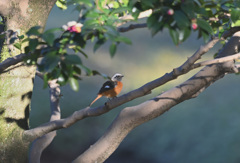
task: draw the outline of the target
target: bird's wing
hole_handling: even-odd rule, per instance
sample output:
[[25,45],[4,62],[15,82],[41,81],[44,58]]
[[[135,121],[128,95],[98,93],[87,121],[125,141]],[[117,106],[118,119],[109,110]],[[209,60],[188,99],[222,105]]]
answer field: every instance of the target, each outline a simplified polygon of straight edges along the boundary
[[106,81],[103,85],[99,91],[98,95],[99,94],[100,94],[106,91],[113,89],[115,86],[114,82],[112,81]]

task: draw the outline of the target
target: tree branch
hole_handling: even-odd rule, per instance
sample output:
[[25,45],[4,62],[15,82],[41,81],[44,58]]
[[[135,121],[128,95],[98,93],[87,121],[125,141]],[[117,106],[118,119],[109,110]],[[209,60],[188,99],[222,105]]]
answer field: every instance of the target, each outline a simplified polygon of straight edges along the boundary
[[137,24],[130,24],[129,26],[125,27],[119,27],[118,30],[120,32],[127,32],[131,30],[139,28],[143,28],[147,27],[147,24],[145,23],[141,23]]
[[[142,12],[138,15],[138,19],[140,19],[148,17],[152,14],[152,9],[148,9],[150,10],[147,10],[143,12]],[[134,17],[131,15],[128,15],[124,16],[118,19],[123,20],[134,20]]]
[[217,78],[223,75],[217,66],[211,66],[213,67],[208,67],[201,71],[195,76],[189,80],[178,86],[158,96],[139,105],[131,107],[124,108],[113,122],[109,128],[100,139],[87,150],[73,161],[73,163],[86,163],[103,162],[117,149],[119,145],[131,130],[145,122],[149,121],[159,116],[170,109],[172,107],[185,100],[192,98],[192,96],[208,84],[213,82]]
[[36,70],[36,76],[37,76],[42,79],[43,79],[43,73],[39,72],[40,71]]
[[[221,38],[215,37],[204,46],[202,46],[198,49],[194,55],[189,58],[188,59],[181,67],[181,71],[180,69],[174,69],[175,73],[179,73],[184,72],[189,69],[189,67],[193,64],[199,59],[200,59],[203,54],[204,54],[216,44],[219,40],[224,39],[231,36],[238,31],[240,31],[240,27],[234,27],[229,30],[225,32],[224,33]],[[6,69],[11,66],[19,63],[23,61],[23,59],[29,55],[31,54],[20,53],[22,54],[20,54],[15,56],[11,58],[8,58],[1,63],[0,64],[0,73],[1,73]],[[118,27],[118,30],[121,32],[126,32],[133,29],[142,28],[146,27],[148,25],[145,23],[141,23],[139,24],[130,24],[129,26],[125,27]],[[142,18],[148,14],[152,13],[149,11],[147,11],[142,14],[141,13],[139,18]],[[124,17],[123,19],[125,19]]]
[[200,62],[195,64],[191,66],[191,69],[193,69],[204,66],[215,64],[222,63],[235,60],[236,59],[240,58],[240,53],[239,53],[229,56],[224,57],[211,60]]
[[[173,71],[169,73],[167,73],[161,77],[155,80],[148,83],[137,89],[130,92],[110,101],[106,102],[105,105],[94,108],[87,107],[78,111],[75,112],[70,116],[64,119],[62,119],[44,124],[40,126],[33,129],[24,131],[24,135],[26,139],[26,140],[31,141],[41,136],[54,130],[55,130],[68,127],[80,120],[81,120],[87,117],[98,116],[107,112],[118,106],[137,98],[145,95],[149,93],[154,89],[172,80],[177,78],[179,76],[184,74],[192,69],[192,64],[191,60],[188,59],[183,65],[177,68],[173,69]],[[214,39],[214,42],[211,41],[204,46],[203,46],[193,55],[195,56],[196,54],[201,55],[205,53],[211,48],[212,48],[215,43],[216,43]],[[181,67],[185,66],[189,69],[184,69]]]
[[188,59],[181,67],[180,65],[180,69],[175,69],[176,74],[177,73],[182,72],[188,72],[189,68],[198,60],[200,59],[202,55],[209,51],[209,49],[211,49],[215,44],[221,40],[223,40],[231,36],[235,33],[239,31],[240,31],[240,27],[234,27],[230,29],[231,30],[226,31],[222,34],[221,38],[217,37],[215,37],[211,40],[204,46],[201,46],[194,54],[194,55],[189,58]]
[[[204,68],[191,78],[178,86],[169,90],[150,100],[144,102],[139,105],[131,107],[124,108],[110,126],[101,138],[87,150],[73,161],[73,163],[86,163],[103,162],[112,154],[127,135],[136,127],[161,115],[170,109],[174,106],[184,101],[195,97],[207,87],[214,82],[219,79],[223,77],[227,71],[228,73],[229,65],[223,64],[215,64]],[[239,46],[240,32],[230,41],[236,46]],[[223,55],[227,56],[233,54],[231,50]],[[227,48],[232,45],[229,44],[224,47]],[[220,56],[224,54],[220,52]]]
[[15,65],[23,61],[24,58],[28,56],[27,54],[23,53],[22,53],[18,55],[10,58],[8,58],[2,62],[0,64],[0,73],[1,73],[6,69],[11,66]]
[[[53,131],[37,139],[32,143],[30,151],[30,155],[29,162],[32,163],[40,163],[40,159],[43,151],[52,141],[56,135],[56,131]],[[61,116],[60,111],[59,98],[60,94],[60,90],[59,85],[57,82],[57,80],[53,80],[48,82],[49,88],[50,98],[51,114],[50,121],[59,120]]]

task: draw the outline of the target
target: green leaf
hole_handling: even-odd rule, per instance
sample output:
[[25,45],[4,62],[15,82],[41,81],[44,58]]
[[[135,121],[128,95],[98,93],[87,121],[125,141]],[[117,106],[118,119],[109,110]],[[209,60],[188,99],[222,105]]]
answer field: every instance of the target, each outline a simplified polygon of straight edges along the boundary
[[69,79],[69,83],[71,87],[74,91],[78,91],[79,89],[79,85],[78,80],[72,77]]
[[237,9],[237,6],[239,9],[240,5],[240,1],[238,0],[234,0],[234,5]]
[[176,10],[174,13],[173,17],[175,20],[177,24],[180,29],[183,29],[190,26],[190,21],[186,15],[181,11],[180,10]]
[[109,50],[111,57],[115,57],[114,56],[116,52],[117,47],[115,43],[112,43],[110,46]]
[[51,76],[53,79],[57,79],[61,74],[61,69],[57,68],[55,69],[51,72]]
[[65,85],[66,84],[68,80],[68,77],[62,70],[61,73],[58,78],[58,83],[61,85]]
[[120,7],[118,8],[114,8],[111,12],[110,14],[114,15],[115,14],[119,14],[130,10],[130,8],[128,7]]
[[179,34],[175,29],[169,28],[169,32],[172,39],[175,45],[178,45],[179,43]]
[[74,74],[82,75],[81,74],[81,68],[75,65],[73,67]]
[[63,38],[59,41],[61,44],[65,44],[64,45],[68,43],[69,42],[69,38]]
[[106,33],[110,34],[116,36],[114,35],[119,35],[119,33],[115,27],[110,25],[107,25],[103,27],[108,31]]
[[145,0],[141,1],[143,6],[147,8],[152,7],[150,8],[154,8],[154,3],[153,2],[155,1],[150,1],[152,0],[148,1],[150,0]]
[[67,63],[74,64],[82,64],[82,62],[79,56],[75,55],[67,55],[65,56],[65,60]]
[[147,21],[147,25],[150,30],[158,21],[160,16],[159,14],[153,14],[149,17],[148,17]]
[[21,40],[26,36],[22,35],[17,37],[20,39]]
[[185,13],[187,15],[191,17],[194,17],[195,16],[194,9],[194,1],[189,1],[185,3],[183,3],[181,4],[181,8]]
[[42,37],[47,43],[48,45],[53,46],[55,39],[55,35],[52,33],[44,33]]
[[99,75],[103,77],[105,79],[110,79],[112,78],[107,75],[99,72],[95,70],[92,71],[93,75]]
[[103,39],[99,39],[95,44],[93,49],[94,51],[95,53],[96,51],[96,50],[106,42],[106,39],[105,38],[101,38]]
[[30,39],[29,42],[29,50],[32,52],[35,50],[39,43],[37,38],[35,39]]
[[15,43],[14,46],[15,47],[20,50],[21,50],[21,43]]
[[43,88],[47,88],[48,86],[48,74],[46,72],[43,76],[43,82],[44,80]]
[[159,31],[163,29],[164,23],[165,22],[158,22],[156,23],[152,26],[150,30],[151,30],[151,32],[152,36],[156,35]]
[[88,56],[85,52],[80,49],[79,48],[79,52],[85,56],[85,58],[88,58]]
[[84,57],[88,58],[88,55],[83,51],[81,47],[76,45],[76,46],[73,47],[73,49],[75,53],[79,52],[84,55]]
[[56,5],[57,7],[63,10],[66,10],[67,8],[66,2],[67,4],[66,0],[57,0]]
[[89,76],[93,75],[93,74],[92,70],[81,64],[82,65],[79,65],[80,68],[84,70],[87,75]]
[[207,43],[208,42],[210,37],[208,33],[204,31],[201,31],[202,36],[205,43]]
[[29,36],[32,35],[39,36],[40,34],[39,29],[42,27],[40,26],[35,26],[31,28],[30,29],[28,32],[25,33]]
[[52,28],[47,30],[42,34],[52,33],[62,31],[64,30],[61,28]]
[[22,43],[27,42],[29,42],[30,38],[26,38],[21,41]]
[[210,27],[209,23],[202,19],[197,19],[197,23],[200,28],[204,30],[210,34],[213,34],[213,30],[211,26]]
[[185,28],[185,29],[180,31],[179,38],[180,41],[183,42],[189,37],[191,33],[191,29],[189,28]]
[[239,26],[240,26],[240,20],[238,20],[234,23],[232,23],[231,27],[232,25],[232,27]]
[[81,33],[77,33],[77,35],[76,33],[73,39],[73,40],[76,44],[82,48],[84,48],[86,44],[86,40],[84,39]]
[[123,43],[131,45],[132,43],[130,39],[126,37],[122,36],[118,36],[115,40],[120,42],[124,42]]
[[234,23],[240,19],[240,10],[238,9],[232,9],[230,13],[231,15],[231,19],[233,23]]
[[43,71],[50,72],[57,66],[60,60],[60,56],[58,56],[56,51],[52,51],[46,54],[46,55],[42,60],[40,64],[40,65],[43,70]]

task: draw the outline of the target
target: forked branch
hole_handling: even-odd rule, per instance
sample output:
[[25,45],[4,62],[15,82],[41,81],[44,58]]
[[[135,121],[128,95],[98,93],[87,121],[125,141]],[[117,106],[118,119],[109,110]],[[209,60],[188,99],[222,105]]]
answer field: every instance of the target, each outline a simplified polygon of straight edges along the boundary
[[[223,77],[226,72],[228,72],[229,68],[229,65],[231,69],[231,64],[213,64],[215,65],[208,66],[204,68],[191,78],[178,86],[169,90],[150,100],[144,102],[139,105],[131,107],[124,108],[110,126],[101,138],[87,150],[73,161],[73,163],[86,163],[103,162],[114,152],[125,137],[136,127],[161,115],[170,109],[174,106],[184,101],[192,98],[199,94],[198,92],[202,92],[206,88],[217,80]],[[238,32],[229,42],[225,47],[226,49],[232,47],[239,46],[240,32]],[[223,57],[224,56],[232,55],[234,51],[230,50],[224,54],[220,52],[219,56]]]
[[[175,69],[171,72],[166,74],[159,78],[146,84],[139,88],[110,101],[105,104],[105,105],[94,108],[87,107],[78,111],[74,112],[71,116],[67,117],[67,118],[54,121],[47,123],[33,129],[24,131],[24,136],[28,139],[26,140],[31,141],[43,135],[55,130],[68,127],[72,125],[78,121],[83,119],[87,117],[98,116],[107,112],[113,109],[114,108],[132,100],[145,95],[149,93],[154,89],[172,80],[177,78],[178,76],[182,75],[191,70],[192,70],[192,66],[193,64],[192,60],[187,60],[190,62],[186,62],[181,66]],[[197,54],[202,55],[208,51],[213,45],[215,42],[210,41],[210,42],[198,50],[194,55]],[[181,67],[185,66],[189,69],[184,69]],[[225,56],[223,54],[221,57]]]

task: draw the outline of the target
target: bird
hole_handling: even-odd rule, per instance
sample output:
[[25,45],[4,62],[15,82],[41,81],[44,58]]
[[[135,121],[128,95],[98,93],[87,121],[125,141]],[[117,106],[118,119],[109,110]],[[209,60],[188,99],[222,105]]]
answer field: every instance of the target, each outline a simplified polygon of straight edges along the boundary
[[102,86],[99,91],[96,98],[91,102],[89,106],[90,106],[94,103],[100,98],[104,96],[110,99],[110,98],[114,98],[121,92],[123,85],[123,83],[121,81],[124,76],[122,74],[118,73],[116,73],[116,74],[112,76],[111,80],[106,81]]

